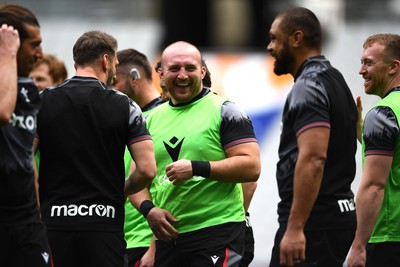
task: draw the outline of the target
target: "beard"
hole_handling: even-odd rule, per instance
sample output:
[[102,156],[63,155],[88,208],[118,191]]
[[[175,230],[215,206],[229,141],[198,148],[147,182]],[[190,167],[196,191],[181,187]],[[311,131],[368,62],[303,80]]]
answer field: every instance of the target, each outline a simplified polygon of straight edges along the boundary
[[108,74],[108,75],[106,83],[107,86],[111,86],[112,85],[115,78],[116,74],[113,70],[114,69],[109,69]]
[[276,59],[274,65],[274,73],[277,75],[282,75],[290,73],[292,65],[293,65],[294,61],[294,57],[289,51],[286,45],[282,51],[281,55],[279,55],[279,57],[274,58]]

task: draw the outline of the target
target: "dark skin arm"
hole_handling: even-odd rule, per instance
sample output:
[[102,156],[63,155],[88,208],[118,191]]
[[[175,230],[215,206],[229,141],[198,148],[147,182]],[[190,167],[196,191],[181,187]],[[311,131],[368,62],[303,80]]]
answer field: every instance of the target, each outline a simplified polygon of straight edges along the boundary
[[304,228],[318,195],[322,179],[327,152],[330,132],[329,128],[318,127],[309,129],[298,136],[297,140],[299,153],[295,169],[294,180],[294,184],[293,201],[286,231],[280,244],[280,264],[284,266],[293,266],[299,262],[292,259],[305,260],[305,247],[306,241],[304,233]]

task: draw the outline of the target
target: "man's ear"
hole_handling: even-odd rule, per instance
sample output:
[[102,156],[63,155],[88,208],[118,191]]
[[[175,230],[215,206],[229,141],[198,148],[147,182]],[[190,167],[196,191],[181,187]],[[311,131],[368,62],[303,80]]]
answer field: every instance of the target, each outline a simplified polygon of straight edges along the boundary
[[132,88],[136,87],[139,81],[139,79],[135,79],[129,76],[128,75],[128,79],[127,77],[129,83]]
[[205,66],[202,66],[201,69],[201,75],[202,79],[205,77],[207,70]]
[[295,47],[299,47],[303,42],[304,33],[300,30],[297,30],[291,34],[290,37],[291,46]]
[[391,64],[389,72],[390,74],[394,74],[400,71],[400,60],[393,60],[392,64]]
[[101,63],[104,70],[107,70],[109,67],[110,61],[109,63],[109,58],[108,54],[104,54],[101,58]]
[[163,79],[164,74],[162,68],[158,68],[157,72],[161,80],[162,79]]

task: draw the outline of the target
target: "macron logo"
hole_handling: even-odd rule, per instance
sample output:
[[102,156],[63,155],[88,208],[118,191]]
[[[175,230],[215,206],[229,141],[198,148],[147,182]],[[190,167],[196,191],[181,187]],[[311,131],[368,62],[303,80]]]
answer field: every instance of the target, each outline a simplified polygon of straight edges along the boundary
[[46,264],[48,263],[49,259],[49,254],[46,252],[45,252],[41,253],[41,254]]
[[102,217],[115,218],[115,208],[112,206],[106,205],[93,204],[89,206],[85,205],[76,205],[72,204],[70,205],[52,206],[51,211],[51,217],[57,217],[64,216],[68,217],[83,216],[93,216],[98,215],[96,216]]
[[214,264],[215,265],[219,258],[220,257],[216,255],[212,255],[214,256],[211,256],[211,258]]
[[354,211],[355,209],[355,204],[353,199],[342,199],[337,201],[340,208],[341,213],[345,212]]

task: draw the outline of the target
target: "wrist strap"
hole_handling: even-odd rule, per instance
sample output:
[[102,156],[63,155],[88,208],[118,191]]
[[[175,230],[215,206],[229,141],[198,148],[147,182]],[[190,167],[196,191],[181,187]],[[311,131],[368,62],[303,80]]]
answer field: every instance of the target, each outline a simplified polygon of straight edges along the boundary
[[145,200],[141,203],[140,207],[140,211],[145,218],[147,218],[147,216],[151,209],[155,207],[155,206],[151,200]]
[[210,163],[209,161],[191,161],[192,169],[193,176],[201,176],[205,178],[209,178],[211,170]]

